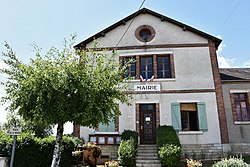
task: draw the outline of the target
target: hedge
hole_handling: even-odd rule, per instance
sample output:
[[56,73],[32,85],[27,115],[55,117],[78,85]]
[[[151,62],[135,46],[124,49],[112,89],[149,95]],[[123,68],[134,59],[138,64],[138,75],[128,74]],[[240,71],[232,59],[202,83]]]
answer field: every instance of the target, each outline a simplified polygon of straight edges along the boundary
[[[41,167],[50,166],[52,160],[55,141],[55,136],[50,136],[42,139],[40,138],[35,137],[31,134],[27,133],[23,133],[23,134],[17,137],[16,149],[15,152],[14,167]],[[60,167],[65,167],[72,166],[73,162],[72,151],[76,150],[76,145],[84,143],[80,139],[73,137],[68,136],[64,136],[63,139],[63,148],[61,156]],[[5,157],[9,157],[10,159],[11,153],[11,146],[13,142],[13,138],[8,135],[6,135],[0,132],[0,156]]]
[[177,146],[181,147],[180,141],[178,136],[177,136],[176,132],[172,126],[162,125],[164,126],[159,126],[157,130],[157,148],[159,151],[159,148],[166,144],[173,144]]
[[130,140],[131,136],[133,138],[135,146],[137,149],[138,141],[138,133],[136,131],[128,130],[124,130],[121,135],[121,140],[126,141],[126,140]]

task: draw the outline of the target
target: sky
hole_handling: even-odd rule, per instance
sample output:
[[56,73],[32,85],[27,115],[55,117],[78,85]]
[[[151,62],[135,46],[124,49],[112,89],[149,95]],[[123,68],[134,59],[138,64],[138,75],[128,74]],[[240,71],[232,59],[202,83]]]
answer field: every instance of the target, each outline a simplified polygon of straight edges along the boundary
[[[31,44],[35,44],[42,48],[45,53],[52,45],[58,48],[62,47],[62,42],[64,38],[68,38],[73,33],[77,33],[77,43],[104,29],[138,10],[144,0],[51,0],[0,0],[0,52],[5,52],[4,41],[8,42],[16,52],[18,58],[24,62],[28,62],[34,55]],[[222,39],[223,41],[220,46],[217,53],[220,68],[241,67],[250,67],[250,36],[249,32],[250,28],[250,12],[249,8],[250,4],[250,0],[156,0],[146,0],[142,6],[205,32]],[[0,106],[0,122],[4,122],[6,115],[5,106]],[[2,62],[3,57],[0,53],[0,68],[7,66]],[[4,88],[0,86],[0,96],[5,96]],[[0,81],[5,80],[5,76],[0,73]],[[66,131],[73,129],[70,126]]]

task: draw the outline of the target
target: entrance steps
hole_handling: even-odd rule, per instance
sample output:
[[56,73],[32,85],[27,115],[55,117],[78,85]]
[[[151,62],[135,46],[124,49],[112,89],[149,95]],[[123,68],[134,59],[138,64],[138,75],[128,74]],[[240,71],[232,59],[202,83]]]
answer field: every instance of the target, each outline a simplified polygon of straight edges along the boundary
[[136,163],[136,167],[161,167],[161,164],[159,158],[158,160],[157,148],[156,150],[156,145],[139,145],[137,150]]

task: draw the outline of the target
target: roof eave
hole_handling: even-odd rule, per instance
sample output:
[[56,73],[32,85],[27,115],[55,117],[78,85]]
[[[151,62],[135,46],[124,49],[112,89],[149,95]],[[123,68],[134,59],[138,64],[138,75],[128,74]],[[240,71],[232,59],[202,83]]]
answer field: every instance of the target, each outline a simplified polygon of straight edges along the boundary
[[180,22],[172,19],[168,17],[161,14],[155,12],[146,8],[144,8],[140,10],[136,12],[135,12],[121,20],[115,23],[101,31],[93,35],[85,40],[74,46],[76,48],[85,48],[87,44],[96,39],[97,39],[102,36],[105,36],[106,33],[121,25],[125,25],[127,21],[131,20],[132,19],[136,16],[143,13],[143,14],[147,13],[157,17],[161,19],[163,21],[168,21],[183,28],[183,29],[188,30],[195,33],[200,35],[210,40],[215,43],[216,48],[218,48],[218,47],[222,41],[222,40],[218,38],[206,33],[199,30],[190,26]]

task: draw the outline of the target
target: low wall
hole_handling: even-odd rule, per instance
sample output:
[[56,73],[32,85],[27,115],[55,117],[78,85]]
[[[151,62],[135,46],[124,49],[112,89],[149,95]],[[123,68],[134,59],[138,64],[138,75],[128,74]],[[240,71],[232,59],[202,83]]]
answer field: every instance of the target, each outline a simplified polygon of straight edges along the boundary
[[114,160],[118,158],[118,149],[119,145],[97,145],[101,148],[102,152],[102,155],[108,155],[112,161],[113,160]]
[[235,155],[242,155],[240,154],[245,155],[250,155],[250,143],[232,143],[230,144],[231,146],[231,153]]
[[200,159],[219,159],[225,157],[229,155],[250,155],[250,143],[231,143],[229,144],[216,144],[192,145],[182,145],[182,149],[185,157],[189,158]]
[[215,159],[223,157],[223,148],[222,144],[208,144],[204,145],[182,145],[182,149],[185,157],[189,158],[200,159]]

